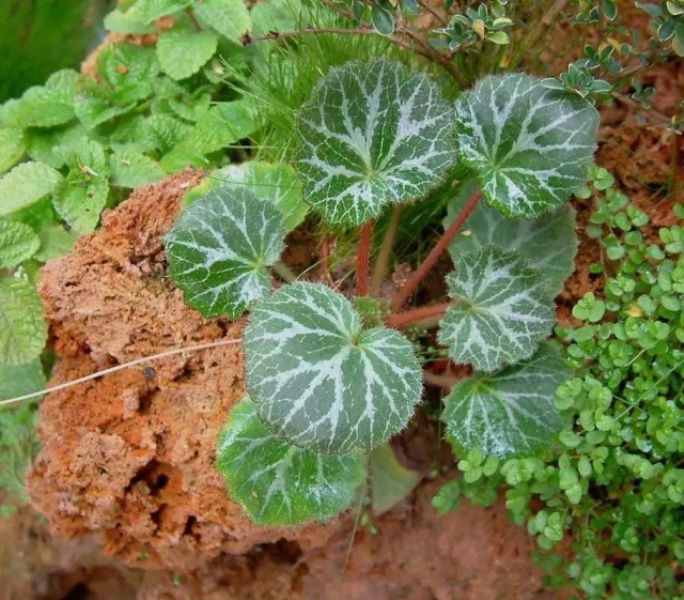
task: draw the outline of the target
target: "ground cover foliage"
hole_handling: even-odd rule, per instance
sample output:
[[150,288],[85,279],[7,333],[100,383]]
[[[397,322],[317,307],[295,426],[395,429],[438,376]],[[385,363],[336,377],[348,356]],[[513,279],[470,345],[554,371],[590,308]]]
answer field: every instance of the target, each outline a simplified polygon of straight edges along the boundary
[[[78,236],[96,229],[103,211],[124,200],[130,190],[191,166],[208,172],[202,184],[186,193],[183,211],[165,240],[169,276],[183,292],[186,303],[206,317],[247,318],[243,339],[248,396],[230,411],[216,447],[216,467],[226,479],[227,492],[257,524],[290,526],[329,519],[349,508],[393,503],[410,493],[418,479],[396,462],[389,440],[410,424],[417,409],[436,412],[464,476],[444,484],[433,502],[438,511],[456,509],[462,495],[486,506],[503,492],[513,519],[537,538],[550,585],[569,581],[589,597],[668,597],[681,593],[681,508],[684,497],[682,388],[684,327],[683,228],[661,228],[655,241],[647,236],[648,217],[614,187],[611,174],[592,165],[600,122],[596,106],[620,98],[647,107],[652,92],[630,79],[643,67],[681,51],[683,9],[676,1],[646,6],[655,35],[646,42],[635,38],[614,3],[461,3],[272,1],[248,6],[240,0],[124,0],[105,18],[105,28],[128,37],[99,49],[92,74],[63,70],[0,107],[0,399],[41,391],[51,362],[37,285],[42,264],[69,251]],[[581,327],[556,327],[556,297],[571,274],[578,244],[572,199],[594,201],[588,233],[601,242],[606,257],[591,268],[606,275],[604,289],[583,297],[572,310]],[[32,457],[33,410],[27,406],[2,414],[2,488],[22,501],[21,474]],[[545,70],[540,51],[560,17],[580,40],[602,33],[559,73]],[[291,231],[311,231],[327,249],[310,269],[297,273],[284,259]],[[445,292],[428,289],[425,278],[450,255],[452,268],[439,273]],[[434,369],[435,358],[469,367],[460,379]],[[391,277],[402,259],[410,273],[397,285]],[[572,561],[552,551],[568,537]]]

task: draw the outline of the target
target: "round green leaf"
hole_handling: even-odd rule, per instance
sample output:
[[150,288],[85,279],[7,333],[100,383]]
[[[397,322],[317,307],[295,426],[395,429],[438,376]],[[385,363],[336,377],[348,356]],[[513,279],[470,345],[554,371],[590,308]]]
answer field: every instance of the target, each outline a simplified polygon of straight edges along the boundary
[[[508,251],[512,251],[525,258],[529,266],[538,270],[543,277],[548,291],[554,296],[562,291],[565,280],[572,274],[578,245],[575,229],[575,211],[569,207],[563,207],[530,220],[513,220],[505,218],[498,210],[480,202],[467,221],[466,228],[455,237],[449,248],[452,259],[456,263],[459,256],[475,252],[488,245],[493,245]],[[471,187],[465,186],[464,194],[449,203],[447,216],[444,221],[445,229],[449,226],[466,203]]]
[[20,365],[28,362],[37,357],[43,349],[47,338],[47,326],[43,318],[43,309],[41,300],[34,286],[27,281],[8,276],[0,276],[0,363],[10,365]]
[[195,4],[194,9],[197,15],[205,24],[230,40],[238,43],[244,35],[249,32],[251,25],[250,13],[244,0],[204,0]]
[[157,161],[139,152],[132,150],[121,150],[112,154],[110,158],[111,180],[112,185],[130,188],[133,188],[154,182],[164,178],[165,173]]
[[289,165],[282,163],[270,163],[258,161],[249,161],[238,164],[232,164],[211,173],[208,177],[211,186],[243,187],[252,191],[257,198],[271,202],[279,209],[283,216],[285,230],[289,232],[302,222],[308,211],[308,205],[303,201],[302,186],[293,169]]
[[0,216],[8,214],[30,205],[52,192],[62,180],[60,173],[53,168],[39,162],[26,162],[18,165],[0,178]]
[[284,233],[281,215],[271,203],[256,198],[248,189],[220,188],[211,191],[193,204],[181,215],[166,239],[166,250],[172,278],[184,292],[186,303],[208,317],[226,315],[236,319],[254,302],[270,292],[271,280],[267,267],[277,262],[284,247]]
[[477,449],[488,455],[503,457],[519,454],[530,454],[550,444],[562,426],[560,414],[554,404],[555,391],[570,375],[570,371],[550,344],[544,343],[534,357],[526,361],[512,366],[492,375],[477,374],[456,384],[445,400],[446,406],[444,416],[447,426],[447,435],[460,452]]
[[12,268],[33,256],[40,246],[40,241],[37,235],[30,226],[17,222],[5,221],[0,218],[0,267],[7,268]]
[[443,178],[456,159],[451,114],[438,86],[423,73],[415,73],[400,64],[381,59],[364,62],[351,62],[332,70],[315,88],[309,101],[300,108],[297,117],[298,138],[297,168],[304,185],[305,198],[331,222],[358,225],[378,216],[387,203],[399,203],[422,197]]
[[347,453],[358,447],[371,448],[380,445],[406,425],[421,397],[422,372],[410,342],[397,331],[378,326],[364,331],[361,318],[346,298],[321,284],[299,282],[285,286],[255,306],[244,335],[247,385],[259,415],[268,427],[290,443],[328,453]]
[[534,353],[540,340],[549,334],[555,321],[555,307],[545,288],[543,279],[537,271],[526,266],[525,261],[515,253],[503,251],[493,246],[489,246],[476,253],[459,256],[457,270],[447,276],[449,292],[457,301],[447,312],[442,321],[439,332],[439,342],[449,347],[449,354],[454,361],[473,365],[477,369],[492,373],[504,365],[528,358]]
[[246,398],[231,410],[227,426],[220,435],[217,446],[217,468],[225,476],[229,495],[240,504],[254,522],[265,525],[280,525],[291,526],[313,521],[328,520],[352,504],[357,489],[365,480],[365,462],[363,454],[359,451],[343,456],[323,455],[291,445],[277,438],[265,427],[256,414],[253,402]]
[[563,203],[586,183],[586,170],[592,160],[596,145],[595,139],[599,122],[598,112],[589,102],[579,96],[543,87],[537,78],[518,73],[486,77],[458,101],[456,112],[458,132],[459,155],[465,164],[473,169],[480,179],[482,192],[487,202],[509,217],[520,218],[535,217]]
[[211,31],[172,30],[162,34],[159,38],[157,44],[157,56],[163,71],[174,80],[182,80],[196,73],[216,52],[218,39],[215,33]]

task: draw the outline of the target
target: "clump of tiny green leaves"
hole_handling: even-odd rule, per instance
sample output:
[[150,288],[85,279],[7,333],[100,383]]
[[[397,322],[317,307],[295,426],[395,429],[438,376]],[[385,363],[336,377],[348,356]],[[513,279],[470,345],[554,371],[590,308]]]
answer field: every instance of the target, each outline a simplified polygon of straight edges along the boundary
[[[290,281],[280,262],[286,233],[284,209],[268,189],[258,196],[248,188],[219,187],[197,196],[165,239],[171,274],[190,305],[209,317],[251,315],[243,336],[248,397],[232,409],[218,444],[217,466],[226,478],[228,491],[257,523],[290,525],[329,518],[350,505],[366,475],[367,456],[406,427],[422,397],[423,370],[414,346],[400,329],[420,319],[420,309],[403,310],[421,280],[417,275],[391,299],[389,312],[367,310],[367,306],[384,301],[368,287],[373,221],[401,206],[423,200],[459,163],[465,176],[441,242],[416,273],[424,273],[438,254],[450,247],[457,267],[447,278],[450,298],[439,325],[439,339],[456,362],[472,364],[476,373],[455,385],[444,402],[448,436],[458,450],[478,448],[501,458],[546,447],[562,425],[553,401],[555,389],[570,376],[556,349],[544,342],[554,324],[554,297],[571,271],[576,245],[573,214],[565,204],[572,192],[583,188],[594,150],[598,116],[592,105],[577,95],[545,88],[537,78],[520,74],[487,77],[461,96],[453,110],[438,82],[397,62],[377,58],[363,64],[352,62],[329,70],[297,113],[296,169],[306,202],[331,226],[360,228],[355,299],[316,281]],[[468,235],[457,236],[468,216],[472,225]],[[274,274],[285,280],[274,287]]]
[[[616,189],[611,174],[595,167],[592,172],[594,192],[601,198],[589,222],[588,233],[601,241],[605,261],[593,265],[593,272],[606,278],[601,294],[589,292],[574,306],[573,315],[581,324],[576,328],[557,328],[558,337],[566,343],[565,354],[576,374],[557,390],[555,404],[566,424],[558,435],[556,444],[542,456],[528,455],[502,461],[478,451],[467,453],[459,463],[464,478],[448,483],[433,501],[441,511],[455,507],[462,494],[486,506],[494,500],[498,486],[507,484],[506,504],[515,522],[525,524],[542,549],[547,551],[569,536],[574,554],[571,560],[549,551],[538,555],[550,583],[572,583],[590,598],[619,598],[648,599],[681,597],[683,590],[680,565],[684,557],[684,522],[680,516],[684,499],[684,471],[681,460],[684,444],[684,407],[681,402],[684,383],[684,229],[679,225],[657,229],[649,226],[649,218]],[[673,208],[681,223],[684,215],[681,205]]]

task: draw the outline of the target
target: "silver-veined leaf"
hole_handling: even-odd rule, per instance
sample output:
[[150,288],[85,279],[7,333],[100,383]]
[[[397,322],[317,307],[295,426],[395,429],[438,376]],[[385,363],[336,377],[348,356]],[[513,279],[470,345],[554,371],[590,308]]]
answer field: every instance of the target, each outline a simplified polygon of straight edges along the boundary
[[555,321],[555,306],[544,286],[543,279],[537,271],[528,267],[523,259],[515,253],[489,246],[476,253],[459,256],[456,271],[447,276],[449,293],[457,301],[446,313],[440,325],[439,342],[448,346],[451,358],[456,362],[471,364],[478,370],[492,372],[504,366],[532,356],[541,340],[549,334]]
[[36,253],[40,246],[40,241],[38,236],[31,227],[23,223],[4,220],[0,219],[0,268],[11,268],[15,267],[22,262],[30,258]]
[[256,301],[271,291],[271,280],[268,267],[278,261],[284,246],[284,233],[281,213],[270,203],[256,198],[248,189],[220,188],[211,191],[184,211],[166,238],[166,251],[170,266],[171,277],[184,292],[186,304],[200,311],[204,316],[213,317],[225,315],[236,318]]
[[357,489],[365,480],[365,457],[360,451],[344,456],[323,455],[291,445],[279,439],[265,427],[256,414],[253,402],[246,397],[231,410],[227,426],[220,435],[217,446],[217,468],[225,477],[229,495],[240,504],[254,522],[265,525],[280,525],[291,526],[313,521],[328,520],[352,504]]
[[518,454],[530,454],[550,444],[562,425],[561,417],[554,403],[554,396],[557,389],[570,375],[570,371],[553,347],[545,342],[534,357],[492,375],[477,374],[456,384],[446,399],[444,417],[447,427],[447,435],[458,451],[481,450],[484,454],[505,457]]
[[314,90],[310,99],[300,109],[297,116],[298,141],[297,168],[304,185],[305,198],[331,222],[358,225],[378,216],[386,204],[403,202],[422,197],[443,178],[456,159],[451,113],[438,85],[430,81],[426,74],[413,72],[400,64],[381,59],[364,62],[350,62],[341,67],[332,69]]
[[282,288],[253,307],[250,323],[244,334],[247,385],[259,415],[271,430],[290,443],[328,453],[347,453],[358,447],[370,449],[383,443],[406,425],[421,397],[422,372],[410,342],[397,331],[380,326],[364,330],[360,316],[345,297],[321,284],[298,282]]
[[[524,257],[530,267],[537,269],[544,278],[545,284],[550,293],[555,296],[562,291],[564,282],[573,272],[578,243],[575,228],[575,213],[571,207],[565,206],[542,215],[534,219],[507,219],[498,210],[480,202],[468,219],[465,229],[455,237],[449,248],[452,259],[455,263],[460,255],[472,253],[488,245],[494,245],[504,250],[513,251]],[[445,229],[449,226],[463,207],[472,191],[472,186],[465,185],[462,194],[449,203],[447,216],[444,221]]]
[[459,99],[456,112],[460,158],[479,175],[481,190],[487,202],[509,217],[520,218],[533,218],[561,204],[586,183],[586,170],[592,159],[596,146],[596,135],[599,122],[598,112],[589,102],[579,96],[543,87],[537,78],[518,73],[483,78],[474,88]]
[[24,280],[8,276],[0,276],[0,363],[10,365],[20,365],[28,362],[37,357],[43,349],[47,338],[47,326],[43,318],[43,309],[40,297],[34,285]]

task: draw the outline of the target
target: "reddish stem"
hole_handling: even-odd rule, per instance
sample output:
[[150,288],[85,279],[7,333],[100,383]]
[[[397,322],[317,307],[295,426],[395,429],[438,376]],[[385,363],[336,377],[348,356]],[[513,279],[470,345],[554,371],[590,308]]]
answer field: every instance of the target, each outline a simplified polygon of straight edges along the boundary
[[332,279],[330,273],[330,239],[328,236],[324,236],[321,243],[320,253],[321,259],[321,265],[324,277],[330,282]]
[[450,303],[445,303],[434,305],[421,307],[403,312],[390,315],[387,319],[387,326],[400,329],[408,326],[414,323],[427,320],[436,317],[441,317],[452,304]]
[[447,249],[452,240],[460,231],[464,224],[479,202],[481,197],[480,191],[476,191],[471,197],[456,218],[452,224],[445,232],[431,251],[421,264],[403,286],[395,295],[391,305],[393,312],[397,312],[433,267],[439,258]]
[[374,228],[374,222],[369,222],[362,226],[360,233],[359,245],[356,262],[357,280],[357,296],[368,296],[369,286],[370,260],[370,253]]

